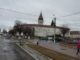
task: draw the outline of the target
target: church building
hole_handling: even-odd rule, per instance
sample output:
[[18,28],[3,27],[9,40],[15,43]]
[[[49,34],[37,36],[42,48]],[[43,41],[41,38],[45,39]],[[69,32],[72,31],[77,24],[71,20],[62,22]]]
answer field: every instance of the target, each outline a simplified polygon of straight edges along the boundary
[[[63,34],[61,33],[61,29],[62,29],[65,27],[62,27],[56,26],[55,22],[52,21],[51,25],[44,25],[44,19],[42,15],[42,12],[41,12],[39,17],[38,18],[38,24],[23,24],[21,25],[25,28],[29,27],[33,29],[34,29],[34,36],[40,37],[53,36],[54,34],[59,35]],[[69,32],[68,32],[66,36],[69,36]],[[65,28],[65,29],[69,29],[67,28]],[[55,19],[55,18],[54,17],[54,19]]]

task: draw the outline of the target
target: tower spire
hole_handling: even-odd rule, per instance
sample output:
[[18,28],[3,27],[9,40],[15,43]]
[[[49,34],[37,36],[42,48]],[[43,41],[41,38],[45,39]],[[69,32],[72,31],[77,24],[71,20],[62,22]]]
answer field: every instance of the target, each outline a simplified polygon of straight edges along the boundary
[[38,20],[43,20],[42,11],[39,16]]
[[43,19],[42,12],[41,12],[38,19],[38,24],[43,25]]

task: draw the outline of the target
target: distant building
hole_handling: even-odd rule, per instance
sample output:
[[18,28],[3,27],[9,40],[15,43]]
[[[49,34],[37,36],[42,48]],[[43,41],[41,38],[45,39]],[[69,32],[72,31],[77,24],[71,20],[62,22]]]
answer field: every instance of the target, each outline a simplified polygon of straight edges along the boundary
[[[65,29],[69,30],[69,28],[62,27],[58,26],[56,26],[55,22],[57,21],[54,19],[56,21],[52,21],[51,24],[52,25],[44,25],[44,20],[42,14],[42,12],[41,12],[39,17],[38,18],[38,24],[25,24],[15,25],[13,29],[10,31],[8,32],[10,32],[14,35],[13,36],[19,37],[17,35],[18,32],[20,37],[21,32],[22,34],[23,32],[23,37],[28,38],[28,37],[31,38],[31,37],[34,38],[32,37],[42,38],[40,37],[44,38],[48,38],[49,36],[49,39],[53,39],[54,36],[58,37],[57,36],[61,37],[62,35],[61,29]],[[70,35],[70,32],[68,32],[64,35],[67,37],[71,36]]]
[[80,38],[80,31],[71,31],[70,33],[70,37],[73,38]]
[[[61,27],[54,25],[53,20],[51,24],[53,25],[44,25],[44,20],[41,12],[40,15],[38,19],[38,24],[23,24],[20,26],[24,28],[31,27],[29,28],[34,29],[34,35],[38,37],[42,37],[51,36],[55,34],[57,35],[61,35],[61,30],[59,30],[64,28],[65,27]],[[67,36],[69,36],[69,32],[68,31]],[[53,30],[56,28],[56,31]],[[64,29],[68,29],[70,28],[66,28]]]

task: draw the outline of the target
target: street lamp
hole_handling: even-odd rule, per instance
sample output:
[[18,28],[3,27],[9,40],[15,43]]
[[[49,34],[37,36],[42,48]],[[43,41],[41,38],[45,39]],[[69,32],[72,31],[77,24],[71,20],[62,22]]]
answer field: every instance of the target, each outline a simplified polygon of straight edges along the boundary
[[54,43],[56,43],[56,17],[54,17],[54,24],[55,22],[54,29]]

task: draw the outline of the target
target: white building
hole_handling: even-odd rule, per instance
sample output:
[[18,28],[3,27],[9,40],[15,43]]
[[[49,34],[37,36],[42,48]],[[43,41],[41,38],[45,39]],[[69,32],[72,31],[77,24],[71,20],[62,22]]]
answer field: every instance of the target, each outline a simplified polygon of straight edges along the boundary
[[70,33],[70,37],[73,38],[80,38],[80,31],[71,31]]
[[[54,26],[49,25],[45,25],[43,24],[44,22],[43,17],[41,12],[40,15],[38,19],[38,24],[23,24],[24,29],[25,28],[29,27],[33,29],[34,27],[34,34],[35,36],[44,37],[54,35],[54,34],[61,35],[61,30],[59,30],[64,28],[65,27],[61,27],[53,25]],[[69,31],[67,34],[67,37],[69,37],[70,33],[69,35]],[[66,28],[64,29],[69,29],[67,28]]]

